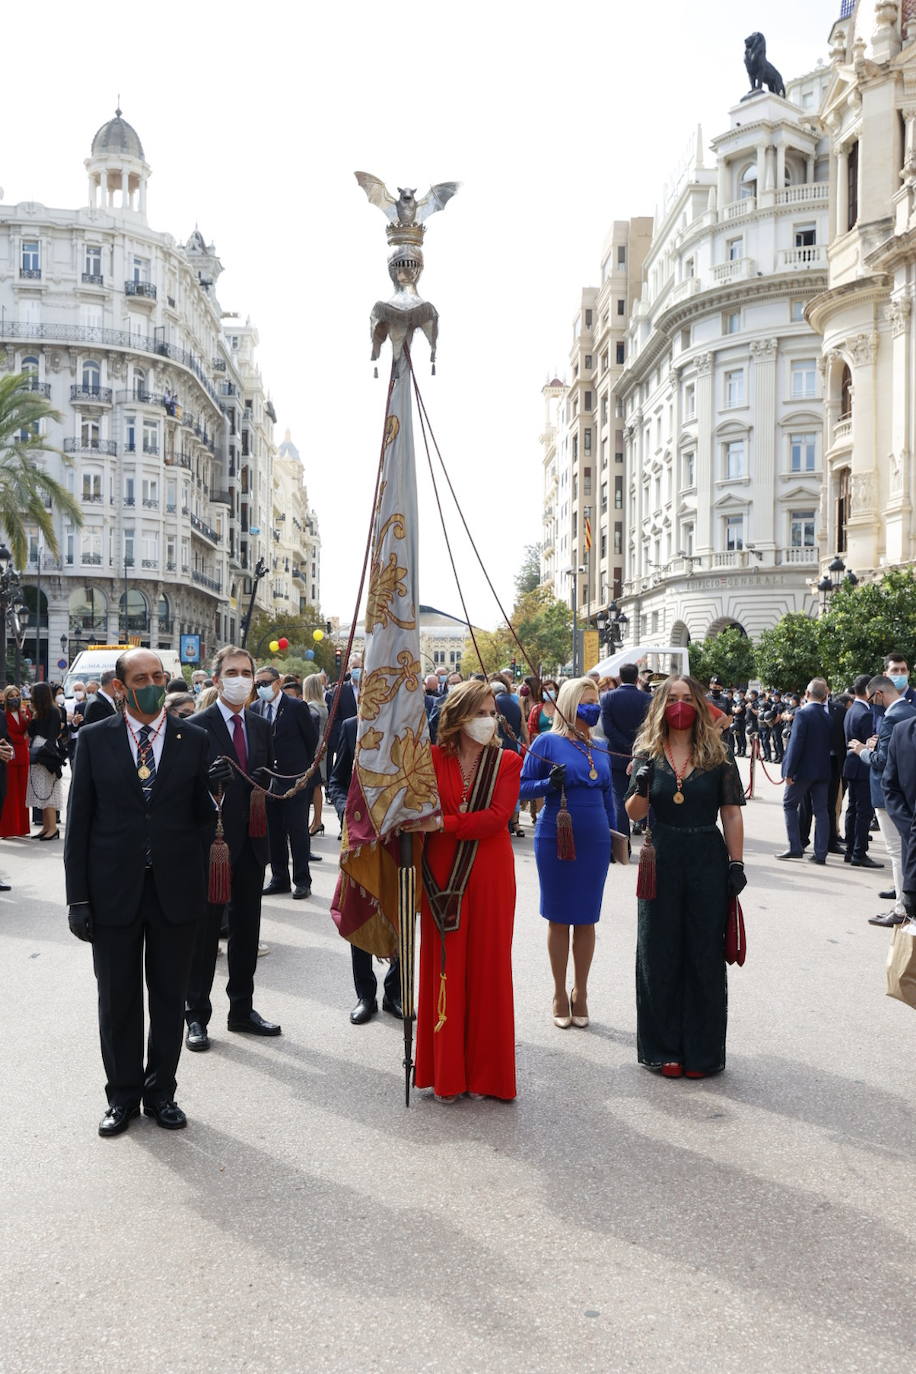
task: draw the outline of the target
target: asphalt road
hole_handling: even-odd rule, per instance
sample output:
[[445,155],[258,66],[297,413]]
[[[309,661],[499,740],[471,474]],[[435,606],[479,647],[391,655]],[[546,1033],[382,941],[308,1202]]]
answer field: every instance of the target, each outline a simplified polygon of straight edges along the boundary
[[187,1131],[170,1134],[145,1117],[114,1141],[95,1135],[104,1104],[89,951],[66,931],[60,845],[0,841],[0,869],[15,886],[0,898],[0,966],[4,986],[0,1176],[2,1211],[0,1370],[7,1374],[359,1371],[599,1371],[877,1374],[912,1367],[916,1339],[914,1219],[916,1013],[883,994],[887,933],[865,924],[890,873],[772,862],[783,841],[777,790],[764,782],[763,799],[748,805],[748,964],[732,974],[728,1071],[708,1082],[665,1081],[637,1067],[634,1044],[635,867],[610,870],[585,1030],[555,1030],[530,837],[515,841],[519,886],[515,947],[519,1100],[438,1105],[425,1093],[403,1108],[400,1026],[387,1015],[354,1029],[348,951],[327,916],[337,841],[322,837],[312,900],[265,899],[263,934],[272,952],[259,963],[255,1007],[284,1026],[281,1040],[255,1041],[227,1033],[218,1013],[212,1052],[181,1059],[178,1098],[191,1119]]

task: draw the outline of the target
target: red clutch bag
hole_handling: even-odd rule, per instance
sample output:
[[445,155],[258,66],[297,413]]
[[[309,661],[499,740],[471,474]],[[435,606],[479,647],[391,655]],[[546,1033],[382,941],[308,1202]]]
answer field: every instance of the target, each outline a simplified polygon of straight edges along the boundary
[[728,964],[744,965],[747,952],[745,927],[742,909],[738,897],[734,896],[729,899],[725,938],[725,959]]

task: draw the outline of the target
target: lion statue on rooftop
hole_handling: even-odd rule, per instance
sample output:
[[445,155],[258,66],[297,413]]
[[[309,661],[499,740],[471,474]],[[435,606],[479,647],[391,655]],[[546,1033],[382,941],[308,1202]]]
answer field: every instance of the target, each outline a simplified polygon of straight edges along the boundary
[[785,98],[785,85],[779,72],[766,58],[766,40],[762,33],[754,32],[746,39],[745,46],[744,61],[751,85],[751,91],[762,90],[765,85],[772,93]]

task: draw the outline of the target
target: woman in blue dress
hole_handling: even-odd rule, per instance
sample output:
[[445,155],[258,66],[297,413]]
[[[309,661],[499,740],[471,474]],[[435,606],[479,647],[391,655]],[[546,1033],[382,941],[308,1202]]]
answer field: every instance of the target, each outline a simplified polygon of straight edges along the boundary
[[[591,678],[571,679],[560,688],[552,728],[532,741],[521,775],[521,798],[547,798],[538,818],[534,844],[540,887],[540,913],[548,922],[548,951],[554,980],[553,1019],[557,1028],[588,1026],[587,983],[595,946],[595,934],[611,852],[611,831],[617,825],[607,748],[593,742],[591,733],[600,713],[597,689]],[[575,985],[569,993],[566,980],[571,935]],[[569,855],[567,811],[571,822],[573,855]]]

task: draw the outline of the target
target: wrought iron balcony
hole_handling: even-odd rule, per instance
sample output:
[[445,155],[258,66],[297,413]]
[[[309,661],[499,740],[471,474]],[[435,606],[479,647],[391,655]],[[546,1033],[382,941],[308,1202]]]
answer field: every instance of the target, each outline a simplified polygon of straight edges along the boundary
[[215,489],[211,492],[211,500],[217,504],[231,505],[231,494],[229,490]]
[[75,384],[70,387],[70,396],[71,402],[99,405],[110,405],[112,400],[112,389],[98,386]]
[[20,278],[30,280],[40,280],[42,276],[42,272],[40,268],[29,268],[21,267],[19,273]]
[[157,297],[157,289],[155,285],[149,281],[137,280],[130,280],[125,282],[124,291],[127,296],[147,299],[151,301],[155,301]]
[[83,284],[87,284],[100,286],[104,286],[104,279],[103,275],[83,271],[81,279]]
[[149,456],[158,456],[160,452],[159,445],[144,442],[142,448],[143,454]]
[[166,513],[176,513],[177,507],[174,502],[168,502],[165,507]]
[[29,376],[27,382],[24,384],[23,389],[33,393],[41,394],[46,398],[50,398],[51,392],[51,385],[48,383],[42,383],[35,377]]
[[111,456],[117,456],[117,446],[114,441],[101,439],[85,441],[80,438],[65,438],[63,444],[64,453],[91,454],[99,454]]
[[160,565],[160,559],[153,559],[145,558],[141,560],[141,567],[148,569],[158,568]]
[[200,534],[214,543],[218,543],[220,538],[219,532],[207,524],[191,511],[190,516],[190,522],[193,530]]
[[214,358],[212,361],[212,367],[214,371],[221,372],[226,372],[226,361],[221,358]]
[[102,562],[102,557],[101,553],[84,552],[81,553],[80,562],[84,565],[100,566]]
[[150,498],[143,498],[142,504],[145,509],[152,509],[159,510],[159,503],[158,499]]
[[81,498],[84,503],[101,504],[103,503],[103,497],[101,493],[91,493],[83,492]]
[[196,584],[218,593],[221,592],[221,582],[193,568],[191,573],[192,581]]
[[167,560],[165,565],[167,571],[172,572],[176,571],[176,564],[175,560]]
[[123,504],[127,507],[133,508],[136,503],[134,496],[128,496],[123,499]]

